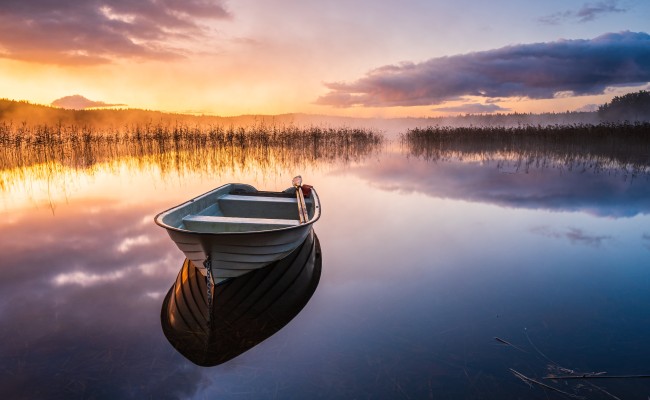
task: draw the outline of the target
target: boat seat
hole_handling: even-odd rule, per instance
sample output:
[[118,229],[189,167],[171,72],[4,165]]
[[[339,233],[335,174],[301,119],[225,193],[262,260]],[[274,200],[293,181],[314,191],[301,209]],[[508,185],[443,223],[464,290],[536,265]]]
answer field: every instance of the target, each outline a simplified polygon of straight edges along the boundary
[[296,197],[281,197],[265,196],[243,195],[238,195],[228,194],[230,195],[225,195],[220,198],[220,201],[237,201],[260,202],[288,203],[297,203]]
[[285,219],[251,218],[219,216],[189,215],[182,219],[186,229],[203,233],[238,232],[245,232],[267,230],[275,229],[300,225],[299,220]]
[[[218,212],[201,212],[202,215],[222,215],[234,217],[240,217],[256,219],[266,219],[258,222],[265,223],[287,225],[281,220],[299,220],[297,201],[295,197],[241,195],[235,195],[229,194],[219,198],[217,202]],[[242,221],[242,223],[252,223],[252,221]],[[235,223],[238,221],[228,221]]]

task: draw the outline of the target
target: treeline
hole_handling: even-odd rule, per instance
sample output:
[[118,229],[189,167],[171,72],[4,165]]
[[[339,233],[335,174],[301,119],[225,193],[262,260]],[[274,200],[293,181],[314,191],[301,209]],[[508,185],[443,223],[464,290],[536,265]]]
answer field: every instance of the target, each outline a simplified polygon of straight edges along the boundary
[[202,126],[217,125],[238,127],[242,126],[257,125],[261,123],[292,125],[295,118],[292,114],[274,116],[254,115],[246,115],[234,117],[225,117],[209,115],[196,115],[164,112],[138,109],[102,109],[74,110],[34,104],[24,101],[18,101],[6,99],[0,99],[0,121],[15,126],[26,126],[30,127],[47,125],[52,126],[60,125],[119,130],[129,129],[133,126],[156,125],[172,126],[180,124]]
[[650,92],[642,90],[642,91],[631,93],[621,96],[614,97],[611,102],[601,105],[598,109],[598,116],[604,121],[612,122],[615,121],[642,122],[650,122]]
[[540,113],[521,113],[517,112],[509,113],[471,114],[460,115],[452,117],[436,117],[424,119],[424,126],[470,127],[478,126],[485,127],[499,127],[534,126],[564,125],[587,124],[597,124],[599,121],[598,116],[595,112],[577,111],[557,112]]
[[573,125],[594,125],[604,122],[650,122],[650,92],[642,91],[615,97],[608,103],[600,105],[597,112],[577,111],[538,113],[508,113],[468,114],[449,117],[405,118],[360,118],[302,114],[262,115],[246,115],[231,117],[207,115],[194,115],[135,109],[106,109],[72,110],[33,104],[23,101],[0,99],[0,122],[16,126],[53,126],[57,125],[122,130],[149,124],[167,126],[182,125],[206,127],[215,125],[241,127],[264,124],[271,125],[289,125],[307,127],[312,125],[329,126],[361,127],[401,132],[409,128],[431,126],[468,127],[474,126],[499,127]]
[[296,114],[268,115],[245,115],[233,117],[227,117],[204,115],[193,115],[134,109],[107,109],[71,110],[5,99],[0,99],[0,120],[14,125],[57,125],[102,128],[122,129],[127,126],[151,124],[158,125],[172,125],[179,124],[205,126],[210,125],[218,125],[239,127],[263,123],[267,124],[307,126],[312,125],[370,127],[384,127],[402,130],[407,127],[437,125],[446,126],[500,126],[574,124],[598,123],[598,115],[594,112],[539,113],[541,114],[525,113],[469,114],[450,117],[412,118],[391,118],[387,119],[340,117],[320,115]]

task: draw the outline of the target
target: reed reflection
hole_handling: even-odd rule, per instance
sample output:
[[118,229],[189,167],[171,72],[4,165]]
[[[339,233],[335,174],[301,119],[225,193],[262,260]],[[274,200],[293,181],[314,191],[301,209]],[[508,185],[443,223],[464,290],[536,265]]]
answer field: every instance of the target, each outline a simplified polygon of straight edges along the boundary
[[604,171],[609,172],[617,170],[623,174],[634,176],[640,174],[650,174],[650,123],[639,123],[635,124],[606,124],[594,125],[495,127],[469,127],[463,128],[433,127],[409,130],[401,136],[401,142],[408,155],[429,161],[456,159],[470,159],[486,161],[495,159],[508,162],[524,172],[531,168],[561,167],[566,169],[599,172]]
[[614,126],[607,125],[562,127],[480,128],[435,128],[411,130],[402,136],[401,144],[409,160],[392,160],[373,171],[363,171],[374,182],[384,182],[390,175],[390,182],[385,182],[385,187],[394,187],[396,181],[400,189],[426,193],[435,197],[463,199],[510,207],[564,211],[580,211],[599,216],[624,217],[650,213],[650,145],[649,124]]
[[322,262],[320,245],[313,229],[304,243],[287,257],[259,270],[220,283],[214,289],[213,304],[209,306],[205,276],[186,258],[174,284],[164,299],[161,312],[161,325],[165,335],[174,348],[193,363],[202,366],[215,366],[235,358],[273,335],[291,321],[305,306],[317,288],[320,277]]
[[0,127],[0,190],[6,191],[17,185],[38,179],[56,182],[59,175],[81,170],[90,174],[100,166],[117,171],[126,164],[128,168],[138,169],[157,168],[163,173],[206,172],[259,171],[270,175],[282,169],[302,170],[306,166],[347,163],[360,161],[378,150],[383,140],[380,135],[371,130],[344,128],[339,129],[315,127],[303,129],[291,126],[268,126],[262,124],[236,128],[224,128],[220,126],[154,125],[137,125],[117,130],[92,128],[81,128],[74,126],[18,126],[2,123]]

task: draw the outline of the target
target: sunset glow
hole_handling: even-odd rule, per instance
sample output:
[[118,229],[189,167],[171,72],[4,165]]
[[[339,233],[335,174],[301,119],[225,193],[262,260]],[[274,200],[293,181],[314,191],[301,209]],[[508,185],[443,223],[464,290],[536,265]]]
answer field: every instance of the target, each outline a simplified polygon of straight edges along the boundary
[[303,113],[363,117],[436,116],[472,113],[517,112],[558,112],[591,109],[618,94],[648,88],[650,41],[644,16],[650,15],[649,2],[625,3],[615,0],[587,4],[583,1],[551,2],[533,5],[511,1],[498,9],[480,2],[452,2],[433,5],[426,1],[398,2],[332,2],[318,6],[281,0],[270,3],[212,0],[162,4],[147,0],[127,4],[108,0],[81,3],[68,1],[58,2],[3,3],[0,7],[0,97],[47,105],[66,96],[79,95],[97,104],[183,113],[221,115]]
[[385,0],[325,1],[269,0],[0,0],[0,358],[2,399],[358,399],[638,399],[650,395],[648,374],[650,318],[650,0]]

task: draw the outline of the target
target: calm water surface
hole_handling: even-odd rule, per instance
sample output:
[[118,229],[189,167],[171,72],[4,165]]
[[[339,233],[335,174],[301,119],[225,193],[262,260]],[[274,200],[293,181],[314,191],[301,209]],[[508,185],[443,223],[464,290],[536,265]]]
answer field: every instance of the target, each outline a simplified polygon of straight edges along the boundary
[[[553,381],[542,378],[550,374],[565,374],[568,369],[584,373],[605,371],[610,375],[650,375],[650,181],[646,176],[633,177],[615,169],[570,168],[560,163],[547,168],[523,168],[511,157],[449,157],[435,162],[404,154],[397,145],[357,161],[331,160],[288,165],[246,162],[216,169],[164,165],[148,159],[122,159],[81,170],[39,165],[2,172],[0,191],[0,387],[4,398],[195,398],[246,399],[286,398],[537,399],[566,398],[569,394],[590,399],[647,399],[650,394],[650,379]],[[281,190],[299,173],[318,189],[324,214],[315,226],[321,250],[320,280],[304,308],[279,331],[234,359],[213,367],[199,367],[180,354],[167,339],[161,326],[161,307],[185,260],[182,254],[153,219],[156,213],[227,182],[248,182],[261,189]],[[564,392],[526,384],[512,370]]]

